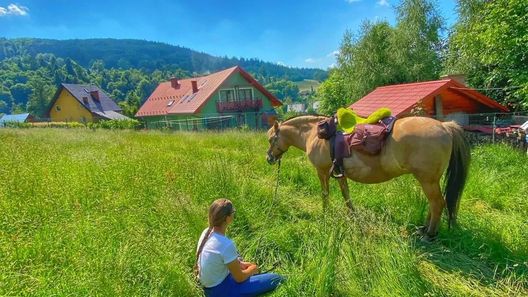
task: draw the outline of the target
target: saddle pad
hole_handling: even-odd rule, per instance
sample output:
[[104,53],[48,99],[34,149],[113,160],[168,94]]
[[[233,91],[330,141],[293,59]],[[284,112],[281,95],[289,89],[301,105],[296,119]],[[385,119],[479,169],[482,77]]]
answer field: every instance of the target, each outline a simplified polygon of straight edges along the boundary
[[356,125],[355,132],[354,134],[345,135],[346,142],[351,150],[355,150],[372,155],[378,154],[381,150],[384,144],[386,138],[389,134],[392,129],[395,118],[393,117],[389,117],[382,120],[380,120],[378,124],[362,124]]

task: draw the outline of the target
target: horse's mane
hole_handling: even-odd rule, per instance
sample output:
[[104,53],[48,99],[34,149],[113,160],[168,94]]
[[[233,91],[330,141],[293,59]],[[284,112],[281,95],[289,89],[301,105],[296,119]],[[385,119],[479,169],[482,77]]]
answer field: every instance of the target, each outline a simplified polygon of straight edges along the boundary
[[328,118],[328,116],[319,114],[313,114],[315,115],[309,114],[311,115],[299,115],[293,116],[289,118],[282,122],[282,124],[291,124],[295,125],[296,124],[300,124],[308,122],[323,120]]

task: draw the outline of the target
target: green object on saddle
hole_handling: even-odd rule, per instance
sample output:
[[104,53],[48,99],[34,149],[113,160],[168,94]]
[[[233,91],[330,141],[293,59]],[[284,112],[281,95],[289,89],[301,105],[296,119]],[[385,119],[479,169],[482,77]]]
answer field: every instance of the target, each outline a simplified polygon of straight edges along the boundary
[[356,125],[359,124],[375,124],[380,120],[391,115],[390,109],[384,107],[377,110],[370,115],[367,118],[363,118],[357,115],[353,110],[346,108],[339,108],[337,111],[337,116],[338,122],[337,129],[342,132],[348,134],[353,133]]

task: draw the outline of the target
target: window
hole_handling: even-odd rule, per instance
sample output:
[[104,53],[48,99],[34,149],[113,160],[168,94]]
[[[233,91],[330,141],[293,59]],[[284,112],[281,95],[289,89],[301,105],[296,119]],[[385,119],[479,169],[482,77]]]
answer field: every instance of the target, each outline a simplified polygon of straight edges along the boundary
[[253,93],[251,88],[243,88],[238,90],[238,96],[239,100],[253,100]]
[[83,103],[86,105],[88,105],[88,98],[87,97],[83,97]]
[[56,105],[55,109],[56,107],[56,111],[61,111],[61,107],[58,105]]
[[219,93],[219,101],[222,102],[233,102],[234,100],[234,90],[230,89],[226,89],[224,90],[220,90]]
[[172,106],[175,101],[176,100],[172,100],[168,102],[167,107],[168,107]]

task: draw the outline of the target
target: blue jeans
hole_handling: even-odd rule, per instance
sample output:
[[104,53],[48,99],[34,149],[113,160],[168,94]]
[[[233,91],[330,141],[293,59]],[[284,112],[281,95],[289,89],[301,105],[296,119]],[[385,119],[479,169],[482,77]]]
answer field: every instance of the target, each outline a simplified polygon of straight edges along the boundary
[[230,274],[217,286],[210,288],[204,288],[205,297],[245,297],[256,296],[274,290],[284,279],[279,275],[271,273],[267,273],[265,274],[258,274],[252,276],[242,283],[237,283]]

